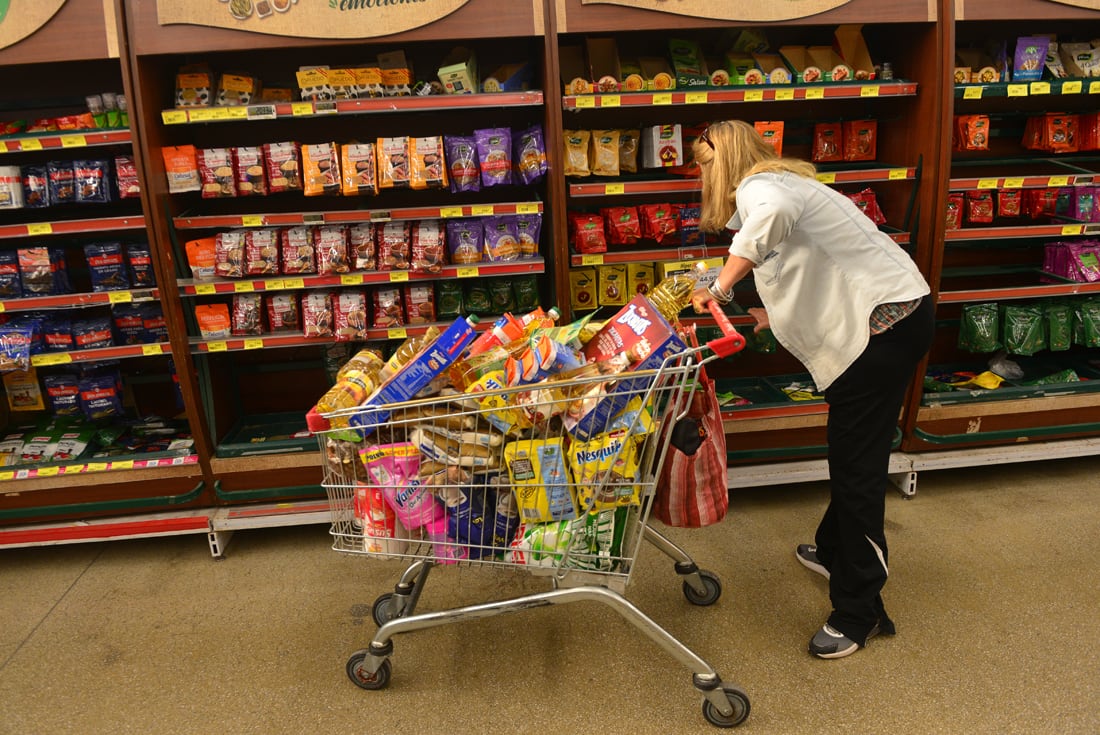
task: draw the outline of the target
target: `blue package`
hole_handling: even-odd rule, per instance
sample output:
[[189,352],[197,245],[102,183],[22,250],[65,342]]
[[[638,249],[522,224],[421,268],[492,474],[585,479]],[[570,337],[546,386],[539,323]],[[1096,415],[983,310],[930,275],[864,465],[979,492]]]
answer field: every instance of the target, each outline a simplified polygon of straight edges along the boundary
[[81,414],[81,408],[79,400],[79,382],[76,376],[67,374],[43,376],[42,381],[50,408],[55,417],[73,416]]
[[112,307],[113,330],[115,345],[132,345],[141,344],[145,341],[144,312],[144,304],[120,303]]
[[79,404],[86,418],[90,421],[100,421],[105,419],[121,417],[124,413],[120,396],[122,392],[118,389],[119,379],[117,375],[106,374],[81,378],[78,383],[79,393]]
[[[447,503],[447,536],[462,544],[470,545],[469,554],[470,558],[478,558],[492,551],[488,547],[492,539],[492,530],[487,513],[489,509],[487,499],[489,488],[483,487],[463,487],[457,493],[457,504]],[[495,493],[491,496],[495,499]]]
[[77,349],[92,349],[112,346],[112,326],[111,319],[106,316],[95,316],[73,321],[73,332],[74,342]]
[[156,280],[151,257],[151,251],[148,244],[127,244],[126,249],[126,256],[130,274],[130,282],[134,288],[151,288],[156,286]]
[[142,342],[147,343],[167,342],[169,338],[166,322],[160,302],[149,302],[142,304],[141,314],[143,327]]
[[47,316],[41,323],[41,328],[44,352],[62,352],[74,349],[74,344],[71,319],[64,313],[55,313]]
[[18,254],[13,250],[0,251],[0,299],[22,298],[24,294],[20,272]]
[[84,252],[94,292],[125,290],[131,287],[124,260],[122,245],[117,242],[107,242],[105,243],[89,243],[84,246]]
[[29,208],[44,208],[50,206],[51,202],[49,191],[49,185],[47,169],[45,166],[23,166],[21,173],[23,181],[24,199],[24,207]]

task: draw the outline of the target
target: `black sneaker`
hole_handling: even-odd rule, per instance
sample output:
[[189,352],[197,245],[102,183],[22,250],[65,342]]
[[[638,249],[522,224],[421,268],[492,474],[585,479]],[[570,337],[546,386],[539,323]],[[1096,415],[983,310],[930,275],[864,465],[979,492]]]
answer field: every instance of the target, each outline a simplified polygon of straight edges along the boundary
[[796,556],[799,562],[804,566],[828,579],[830,578],[830,572],[820,561],[817,556],[817,547],[809,544],[799,544],[796,549]]
[[[811,654],[823,659],[833,659],[845,657],[855,652],[860,648],[859,644],[853,641],[826,623],[811,639],[808,649]],[[867,635],[867,641],[879,633],[879,628],[877,624]]]

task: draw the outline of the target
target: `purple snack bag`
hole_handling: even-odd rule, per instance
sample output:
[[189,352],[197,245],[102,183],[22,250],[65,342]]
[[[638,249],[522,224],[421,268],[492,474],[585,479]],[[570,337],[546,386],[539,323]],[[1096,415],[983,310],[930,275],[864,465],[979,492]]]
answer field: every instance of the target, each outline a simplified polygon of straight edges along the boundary
[[482,258],[483,226],[480,219],[447,220],[447,235],[446,239],[451,258],[451,262],[457,265],[463,265],[481,262]]
[[511,261],[520,258],[520,250],[519,235],[515,217],[511,215],[498,215],[483,218],[485,254],[484,259],[491,262]]
[[452,193],[480,191],[480,172],[478,158],[477,138],[470,136],[444,136],[445,159],[449,168],[450,182],[450,189]]
[[543,130],[541,124],[535,124],[515,135],[515,154],[514,159],[517,177],[523,184],[533,184],[540,180],[547,172],[547,161]]
[[509,185],[513,184],[512,165],[512,154],[511,131],[507,128],[489,128],[475,130],[475,135],[482,187],[488,187],[502,185]]
[[539,253],[539,244],[542,219],[542,214],[527,214],[515,215],[516,226],[519,238],[521,258],[536,258]]

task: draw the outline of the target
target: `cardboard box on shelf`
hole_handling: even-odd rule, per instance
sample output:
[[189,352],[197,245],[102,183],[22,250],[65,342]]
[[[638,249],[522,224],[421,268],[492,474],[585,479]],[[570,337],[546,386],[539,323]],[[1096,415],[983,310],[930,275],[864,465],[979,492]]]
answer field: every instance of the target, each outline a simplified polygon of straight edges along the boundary
[[730,83],[736,85],[758,85],[767,83],[767,77],[758,67],[754,58],[747,53],[729,52],[726,57],[726,64],[730,79]]
[[1090,43],[1061,43],[1058,47],[1059,54],[1068,76],[1073,77],[1095,77],[1100,76],[1100,49],[1096,49]]
[[955,84],[974,83],[997,83],[1003,81],[994,59],[984,50],[972,48],[956,49]]
[[642,168],[663,168],[681,165],[684,161],[684,157],[681,124],[660,125],[643,128],[641,133],[642,151]]
[[604,93],[612,93],[620,90],[621,71],[615,38],[586,38],[585,45],[589,73],[588,78],[594,82],[597,92]]
[[655,91],[664,91],[677,89],[676,79],[673,69],[663,57],[639,57],[638,62],[641,73],[647,84],[648,89]]
[[779,54],[769,53],[763,54],[753,54],[753,58],[756,63],[757,67],[767,78],[767,84],[789,84],[794,80],[791,72],[787,65]]
[[668,44],[676,81],[677,87],[684,89],[698,88],[709,86],[711,80],[699,45],[693,41],[681,39],[671,39]]
[[855,80],[872,80],[876,78],[875,68],[861,30],[862,24],[846,24],[838,26],[834,33],[834,48],[840,58],[853,70]]
[[457,47],[451,51],[443,61],[437,71],[437,75],[447,94],[470,94],[478,92],[478,70],[476,56],[474,52],[464,47]]
[[530,88],[533,75],[533,66],[528,62],[523,63],[505,64],[496,69],[482,81],[482,91],[487,93],[524,91]]
[[854,70],[834,51],[832,46],[808,46],[807,53],[812,63],[821,69],[826,81],[835,82],[849,82],[854,80]]
[[585,52],[582,46],[562,46],[559,50],[559,72],[565,96],[591,94],[593,89],[585,59]]

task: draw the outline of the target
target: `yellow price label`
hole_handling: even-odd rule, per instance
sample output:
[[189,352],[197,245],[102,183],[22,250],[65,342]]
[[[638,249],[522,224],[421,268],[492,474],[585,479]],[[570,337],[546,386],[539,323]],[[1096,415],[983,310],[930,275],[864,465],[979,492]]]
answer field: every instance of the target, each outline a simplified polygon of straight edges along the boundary
[[230,117],[229,109],[225,107],[216,107],[211,109],[211,120],[228,120]]
[[1078,235],[1083,234],[1084,229],[1084,225],[1066,225],[1061,228],[1061,235]]
[[1024,187],[1024,177],[1014,177],[1010,178],[1005,178],[1001,187],[1011,189]]
[[108,463],[98,462],[89,462],[86,466],[86,472],[101,472],[106,471],[108,467]]
[[652,95],[652,105],[672,105],[672,93],[657,93]]
[[292,103],[291,110],[293,116],[308,116],[314,114],[314,107],[312,102],[301,102],[297,103]]
[[245,350],[249,350],[260,349],[264,347],[264,340],[257,338],[253,338],[251,339],[245,339],[243,346]]
[[585,95],[575,97],[575,106],[579,109],[588,109],[595,108],[595,97],[591,95]]
[[888,180],[905,180],[908,175],[908,170],[903,168],[901,169],[893,169],[889,170],[888,175]]
[[274,291],[281,290],[285,289],[285,284],[283,280],[275,279],[264,281],[264,289],[268,291]]
[[59,475],[60,468],[55,466],[53,467],[42,467],[38,468],[37,473],[37,477],[50,477]]
[[473,205],[471,208],[471,212],[472,216],[489,216],[494,214],[495,210],[493,205]]
[[1009,84],[1007,87],[1007,97],[1024,97],[1028,96],[1028,85],[1024,84]]
[[232,119],[243,119],[247,118],[248,108],[245,106],[234,106],[226,108],[227,118]]
[[8,151],[7,145],[4,141],[0,141],[0,153],[7,153]]
[[134,469],[134,460],[119,460],[111,463],[111,468],[116,470],[123,469]]
[[189,118],[190,122],[207,122],[216,119],[216,114],[213,108],[197,108],[189,111]]
[[284,288],[289,290],[294,289],[300,289],[304,288],[304,279],[300,278],[290,278],[283,280],[283,284]]
[[409,272],[404,270],[397,270],[395,271],[391,271],[389,275],[389,280],[391,283],[406,282],[409,280]]
[[534,202],[522,203],[516,205],[516,214],[535,214],[539,212],[539,204]]
[[583,266],[596,266],[604,264],[604,255],[596,254],[594,255],[582,255],[581,262]]
[[1069,185],[1069,176],[1053,176],[1048,179],[1048,187],[1063,187]]
[[31,236],[49,235],[53,232],[51,223],[33,223],[27,225],[27,234]]
[[763,90],[746,90],[744,93],[744,101],[746,102],[763,101]]
[[142,346],[142,354],[145,356],[155,356],[164,354],[162,345],[158,343],[153,344],[146,344]]
[[387,330],[387,337],[390,339],[407,339],[408,334],[406,328],[393,328]]
[[264,217],[261,215],[243,215],[241,219],[241,225],[245,227],[259,227],[264,225]]
[[466,266],[464,267],[458,267],[456,272],[457,278],[462,278],[479,277],[479,268],[475,266]]
[[706,92],[687,92],[685,95],[685,104],[705,104],[709,102],[709,94]]
[[228,350],[227,341],[212,341],[207,343],[207,348],[208,352],[224,352]]
[[1082,82],[1079,80],[1069,80],[1062,83],[1061,93],[1062,95],[1071,94],[1080,94],[1082,91]]
[[216,286],[213,284],[196,284],[195,287],[195,293],[199,295],[211,295],[216,293]]
[[454,218],[463,216],[463,207],[442,207],[440,210],[440,217],[445,218]]
[[341,285],[350,286],[360,285],[364,282],[364,278],[362,274],[346,274],[341,276]]
[[861,97],[879,97],[880,87],[877,85],[870,85],[861,87],[860,94]]
[[11,471],[0,472],[0,481],[10,481],[14,479],[15,473]]
[[620,95],[603,95],[600,99],[600,106],[606,108],[621,107],[621,99]]
[[167,110],[162,112],[162,120],[165,125],[183,124],[188,122],[188,115],[186,111],[182,110]]
[[607,195],[620,195],[625,193],[625,185],[621,183],[616,183],[614,184],[609,184],[605,185],[604,193]]
[[775,90],[774,97],[776,101],[789,101],[794,99],[794,89],[784,87]]
[[1035,81],[1030,83],[1029,88],[1029,93],[1032,95],[1049,95],[1051,91],[1050,83],[1045,81]]
[[66,135],[61,137],[61,144],[62,148],[86,147],[87,141],[84,135]]
[[998,179],[979,179],[977,185],[977,189],[994,189],[998,188]]
[[37,138],[29,138],[20,141],[20,149],[23,151],[39,151],[43,149],[43,146],[41,140]]
[[68,353],[48,353],[35,355],[31,356],[31,364],[37,366],[46,366],[68,364],[73,363],[72,356]]
[[1091,81],[1089,85],[1089,94],[1096,94],[1100,93],[1100,81]]
[[129,291],[112,291],[108,293],[108,301],[110,304],[129,303],[133,301],[133,294]]
[[828,185],[835,184],[836,178],[835,173],[818,173],[816,177],[818,180],[820,182]]
[[972,100],[981,99],[983,95],[983,87],[979,86],[967,86],[963,92],[963,98]]
[[239,293],[255,292],[255,283],[251,281],[235,282],[234,285],[234,292]]
[[805,99],[824,99],[824,87],[808,87],[805,91]]
[[6,311],[6,307],[4,303],[5,302],[0,302],[0,313],[4,313]]

